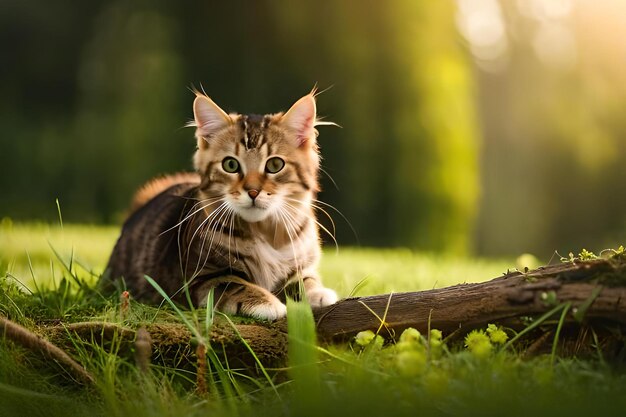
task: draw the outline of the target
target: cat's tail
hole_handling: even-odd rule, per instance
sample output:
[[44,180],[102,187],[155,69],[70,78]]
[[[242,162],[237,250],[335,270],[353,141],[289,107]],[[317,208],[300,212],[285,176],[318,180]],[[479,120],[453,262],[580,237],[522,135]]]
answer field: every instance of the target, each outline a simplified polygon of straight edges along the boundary
[[184,183],[195,183],[200,184],[200,177],[197,173],[185,172],[180,172],[155,178],[143,185],[135,194],[132,201],[130,209],[130,215],[143,206],[150,200],[167,189],[177,184]]

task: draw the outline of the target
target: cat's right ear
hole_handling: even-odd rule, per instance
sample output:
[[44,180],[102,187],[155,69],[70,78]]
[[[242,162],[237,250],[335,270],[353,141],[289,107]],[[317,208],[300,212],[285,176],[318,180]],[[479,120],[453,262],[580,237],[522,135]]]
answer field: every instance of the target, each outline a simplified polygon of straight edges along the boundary
[[207,143],[205,141],[219,131],[233,123],[232,119],[217,105],[208,97],[202,94],[197,94],[193,104],[194,118],[199,147],[206,147]]

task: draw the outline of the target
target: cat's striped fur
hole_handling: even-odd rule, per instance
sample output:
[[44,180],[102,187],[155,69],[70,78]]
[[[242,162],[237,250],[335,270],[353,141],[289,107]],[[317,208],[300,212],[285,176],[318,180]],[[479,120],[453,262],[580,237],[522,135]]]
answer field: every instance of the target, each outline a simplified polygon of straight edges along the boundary
[[112,253],[103,283],[122,282],[134,298],[157,303],[161,298],[143,276],[151,276],[170,296],[182,300],[187,289],[194,304],[205,305],[209,291],[213,288],[217,308],[223,312],[248,315],[261,318],[275,319],[286,315],[285,292],[290,288],[303,288],[310,303],[315,307],[335,303],[337,294],[323,286],[317,270],[321,254],[317,223],[313,207],[318,189],[319,157],[317,143],[315,96],[313,92],[298,100],[288,112],[262,116],[254,115],[226,114],[208,96],[198,93],[194,103],[194,125],[198,146],[194,157],[195,173],[157,179],[140,190],[135,198],[134,211],[124,225],[119,239]]

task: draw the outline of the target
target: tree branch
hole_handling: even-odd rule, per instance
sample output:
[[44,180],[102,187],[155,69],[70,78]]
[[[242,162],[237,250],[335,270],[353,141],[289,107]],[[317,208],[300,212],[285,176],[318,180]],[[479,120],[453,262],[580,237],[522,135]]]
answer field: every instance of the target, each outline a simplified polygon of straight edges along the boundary
[[66,353],[58,347],[22,326],[15,323],[4,317],[0,317],[0,333],[7,339],[27,349],[37,352],[59,364],[65,371],[69,373],[80,382],[84,384],[93,384],[94,380],[91,374],[75,361]]

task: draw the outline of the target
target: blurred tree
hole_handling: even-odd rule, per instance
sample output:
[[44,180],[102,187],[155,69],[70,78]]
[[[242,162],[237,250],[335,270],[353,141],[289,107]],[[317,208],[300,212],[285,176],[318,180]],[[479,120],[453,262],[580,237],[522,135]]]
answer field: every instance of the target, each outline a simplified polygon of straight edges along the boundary
[[[62,203],[69,187],[66,181],[71,177],[68,155],[74,144],[74,138],[71,132],[74,115],[77,111],[77,92],[76,71],[81,58],[79,52],[102,3],[96,0],[88,3],[81,3],[65,0],[55,2],[54,8],[43,7],[39,1],[26,0],[17,2],[2,2],[0,17],[0,46],[3,56],[0,68],[0,123],[2,130],[0,137],[0,159],[4,171],[0,178],[1,200],[0,216],[10,216],[23,219],[56,217],[55,198],[60,197]],[[81,210],[79,203],[77,213]]]
[[[57,17],[66,24],[50,28],[51,35],[65,34],[54,55],[35,56],[36,62],[13,47],[16,56],[14,78],[24,85],[19,70],[34,62],[55,66],[41,80],[43,96],[14,106],[6,96],[1,101],[5,109],[13,109],[10,126],[18,136],[29,137],[37,144],[38,156],[32,159],[31,144],[6,142],[8,153],[16,157],[7,164],[11,170],[28,161],[29,168],[17,181],[5,180],[12,191],[2,214],[18,217],[54,217],[54,198],[59,196],[66,218],[73,220],[119,221],[134,189],[154,174],[190,168],[190,157],[194,144],[191,131],[179,129],[190,116],[192,96],[185,88],[202,84],[208,93],[227,110],[246,112],[269,112],[285,109],[318,82],[320,87],[337,86],[319,99],[320,113],[345,126],[343,130],[324,128],[320,137],[326,168],[342,189],[336,191],[325,177],[323,199],[340,208],[353,223],[362,243],[370,245],[404,245],[417,248],[462,252],[468,250],[477,194],[477,135],[471,103],[472,81],[453,23],[455,9],[451,0],[429,4],[404,0],[385,2],[347,0],[339,2],[202,2],[189,0],[179,3],[122,0],[98,4],[96,9],[70,10],[70,3],[49,12],[50,22]],[[16,24],[9,25],[15,36],[28,36],[34,40],[24,46],[32,53],[45,32],[33,27],[33,16],[44,17],[26,6],[15,15]],[[54,112],[45,123],[23,123],[46,114],[52,108]],[[65,80],[65,88],[49,89],[55,77]],[[339,230],[342,243],[355,242],[349,233]],[[9,97],[24,99],[23,91],[12,88]]]
[[[101,13],[94,28],[94,35],[85,45],[82,63],[78,70],[79,84],[79,103],[74,134],[76,140],[70,160],[74,168],[68,204],[83,206],[87,213],[97,213],[100,221],[110,222],[121,218],[113,216],[128,206],[130,193],[156,173],[180,170],[188,165],[194,141],[181,142],[175,133],[185,122],[183,96],[180,92],[181,58],[175,53],[177,24],[154,2],[135,2],[119,1],[108,4]],[[186,158],[181,158],[185,150],[188,154]]]
[[623,184],[626,126],[622,113],[626,96],[626,74],[623,57],[626,50],[625,3],[613,0],[604,0],[592,3],[574,0],[513,2],[490,0],[484,1],[462,0],[458,20],[479,68],[480,96],[484,142],[482,186],[483,192],[476,240],[478,252],[498,255],[532,251],[547,260],[555,250],[565,253],[591,247],[597,250],[622,244],[626,238],[626,189]]
[[454,30],[454,6],[448,2],[439,2],[435,5],[407,0],[400,3],[401,7],[395,7],[389,23],[398,46],[392,49],[398,51],[397,70],[402,76],[392,78],[397,81],[390,86],[394,92],[391,120],[392,133],[398,143],[392,163],[396,170],[390,187],[393,191],[394,222],[396,239],[417,248],[464,253],[470,246],[478,193],[478,146],[479,136],[474,109],[473,82],[466,57],[458,42],[457,34]]

